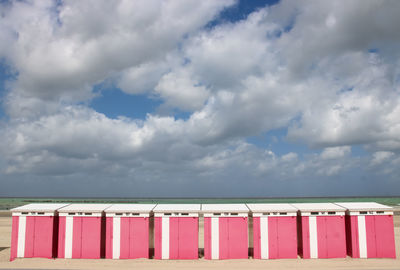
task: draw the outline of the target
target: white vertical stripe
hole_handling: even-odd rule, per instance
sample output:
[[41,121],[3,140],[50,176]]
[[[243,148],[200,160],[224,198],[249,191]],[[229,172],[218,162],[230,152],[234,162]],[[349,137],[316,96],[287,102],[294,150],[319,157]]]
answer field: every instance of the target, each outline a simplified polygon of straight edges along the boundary
[[164,259],[169,259],[169,238],[170,230],[169,217],[162,217],[162,254],[161,258]]
[[17,257],[24,257],[25,247],[26,226],[26,216],[19,216],[18,233],[17,252]]
[[366,231],[365,216],[358,216],[358,232],[359,244],[359,248],[360,258],[367,258],[367,248],[366,235]]
[[65,253],[64,257],[67,258],[72,258],[72,251],[73,233],[73,217],[71,216],[66,216],[65,235]]
[[260,217],[260,235],[261,255],[261,259],[269,259],[269,247],[268,228],[268,218],[267,216],[264,216]]
[[310,246],[310,257],[313,258],[318,258],[318,248],[317,229],[317,223],[316,216],[309,216],[309,228]]
[[120,234],[121,222],[120,217],[113,217],[113,256],[112,254],[113,259],[119,259],[120,257]]
[[211,259],[219,259],[219,218],[217,217],[211,217]]

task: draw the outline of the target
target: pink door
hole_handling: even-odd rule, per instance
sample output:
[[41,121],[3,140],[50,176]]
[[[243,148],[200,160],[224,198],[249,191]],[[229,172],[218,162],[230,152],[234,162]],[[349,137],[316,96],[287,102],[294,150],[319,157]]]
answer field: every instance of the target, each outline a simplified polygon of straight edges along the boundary
[[18,237],[19,218],[18,216],[12,216],[12,231],[11,246],[10,257],[10,261],[14,260],[17,256]]
[[248,246],[247,223],[247,217],[219,217],[219,244],[220,248],[219,251],[219,255],[220,259],[231,259],[248,258]]
[[161,259],[162,257],[162,217],[154,217],[154,258],[157,259]]
[[[113,217],[106,217],[106,244],[106,249],[105,258],[110,259],[112,259],[113,255]],[[123,237],[124,237],[122,234],[120,235]],[[122,249],[121,252],[122,254]]]
[[35,235],[34,246],[33,257],[37,257],[50,258],[52,257],[53,249],[53,223],[54,217],[50,216],[45,216],[41,217],[35,217]]
[[101,246],[101,217],[82,217],[82,258],[100,258]]
[[253,217],[253,258],[256,259],[261,259],[261,236],[260,229],[261,231],[260,221],[260,217]]
[[268,254],[270,259],[274,259],[279,258],[279,246],[280,248],[279,237],[279,218],[275,217],[269,217],[268,220]]
[[148,217],[121,217],[121,221],[120,258],[122,259],[149,258],[149,221]]
[[169,220],[169,230],[170,228],[169,235],[169,259],[179,259],[179,217],[170,217]]
[[169,221],[170,223],[170,234],[169,243],[170,247],[169,252],[170,259],[198,259],[198,217],[171,217]]
[[346,258],[346,244],[345,231],[344,216],[317,216],[318,252],[318,258]]
[[26,219],[26,227],[25,250],[25,257],[35,257],[52,258],[53,244],[53,216],[27,216]]
[[354,258],[359,258],[360,256],[359,245],[359,241],[358,220],[358,216],[352,216],[346,215],[345,219],[346,225],[346,234],[347,250],[347,254]]
[[310,242],[309,217],[307,216],[301,216],[299,217],[298,218],[298,227],[299,235],[302,237],[299,237],[299,253],[303,258],[308,259],[310,258]]
[[291,216],[289,217],[272,217],[268,218],[268,227],[269,257],[270,259],[289,258],[297,258],[297,240],[296,221],[296,217]]
[[74,217],[73,220],[73,226],[72,249],[72,258],[84,258],[82,255],[82,218],[80,217]]
[[367,235],[367,256],[370,258],[396,258],[395,249],[394,231],[393,222],[393,216],[365,216],[366,227]]
[[61,216],[59,217],[58,232],[58,245],[57,254],[57,258],[65,258],[65,242],[66,224],[66,218],[65,216]]
[[82,258],[95,259],[100,258],[101,248],[101,217],[74,217],[73,224],[73,241],[72,258]]
[[229,233],[229,218],[227,217],[220,217],[219,220],[219,259],[230,259],[229,247],[231,243],[230,244]]
[[178,242],[179,248],[179,259],[198,259],[198,217],[179,217],[179,238]]

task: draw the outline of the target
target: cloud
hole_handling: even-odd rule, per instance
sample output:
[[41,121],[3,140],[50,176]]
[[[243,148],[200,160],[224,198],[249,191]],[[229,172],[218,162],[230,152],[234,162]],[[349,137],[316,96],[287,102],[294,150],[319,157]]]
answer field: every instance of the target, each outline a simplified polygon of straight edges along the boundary
[[[192,34],[218,14],[223,8],[233,4],[233,1],[154,1],[147,3],[130,3],[126,1],[78,2],[66,2],[59,5],[52,1],[30,2],[14,2],[8,6],[0,27],[14,35],[7,35],[8,50],[1,53],[18,71],[18,78],[14,91],[18,96],[26,98],[38,98],[46,101],[53,100],[81,101],[94,97],[91,93],[93,84],[99,83],[116,73],[126,70],[131,73],[141,67],[151,66],[153,62],[163,61],[169,52],[173,51],[186,35]],[[16,110],[9,109],[14,114]],[[9,102],[13,105],[18,102]]]
[[345,147],[335,147],[325,148],[321,154],[321,158],[324,159],[333,159],[342,158],[351,153],[351,147],[347,146],[343,146]]
[[[257,187],[295,186],[300,193],[303,182],[325,191],[327,181],[336,180],[339,188],[340,179],[355,179],[354,183],[373,182],[372,176],[393,174],[385,183],[389,186],[398,173],[400,142],[400,110],[399,85],[400,81],[399,18],[396,11],[400,8],[399,1],[354,1],[344,4],[336,2],[304,1],[282,1],[275,5],[263,8],[236,22],[224,22],[213,27],[204,27],[225,9],[234,5],[235,1],[158,1],[142,2],[114,1],[54,2],[50,1],[2,3],[0,27],[0,55],[16,74],[4,100],[4,107],[9,118],[0,124],[0,170],[13,181],[13,176],[44,175],[52,179],[62,176],[71,179],[83,178],[93,173],[104,183],[113,179],[123,179],[126,186],[143,181],[172,184],[189,182],[201,190],[200,182],[225,188],[228,182],[239,191],[251,192],[246,181]],[[106,82],[128,94],[158,97],[170,111],[178,110],[188,112],[186,120],[169,115],[148,114],[145,119],[111,118],[88,107],[89,101],[95,97],[94,86]],[[291,149],[285,154],[278,154],[267,147],[248,144],[245,137],[265,134],[276,129],[287,130],[286,138],[289,142],[309,145],[310,155]],[[367,152],[366,157],[354,157],[351,153],[352,145],[361,145]]]
[[[80,3],[66,3],[57,7],[51,2],[44,4],[16,3],[10,6],[2,26],[18,34],[19,38],[10,40],[13,50],[8,59],[20,73],[13,90],[7,98],[6,111],[13,117],[33,117],[56,112],[59,106],[93,98],[92,85],[112,77],[120,89],[129,94],[143,94],[159,96],[166,106],[192,112],[189,122],[194,126],[194,135],[204,130],[203,141],[209,143],[255,135],[278,128],[289,127],[288,138],[294,141],[303,141],[313,147],[330,147],[354,144],[365,144],[374,148],[396,146],[399,133],[398,113],[400,101],[396,92],[399,82],[393,79],[400,75],[395,63],[399,62],[398,51],[389,61],[387,54],[399,39],[394,28],[397,18],[392,11],[397,2],[380,5],[373,1],[363,3],[355,21],[353,14],[360,6],[356,0],[346,7],[333,3],[293,4],[285,1],[250,14],[245,20],[219,25],[209,30],[200,28],[233,2],[170,2],[142,4],[121,2],[104,2],[92,10],[90,2]],[[368,30],[383,28],[384,32],[377,34]],[[369,48],[377,49],[378,53],[368,53]],[[177,20],[176,15],[184,11],[184,15]],[[378,20],[382,14],[388,14],[383,20]],[[39,24],[40,28],[33,28],[33,22]],[[85,16],[89,9],[92,17]],[[21,16],[28,10],[29,16]]]
[[289,152],[291,153],[286,154],[281,157],[282,161],[287,162],[294,161],[298,159],[298,154],[293,152]]
[[122,72],[119,76],[117,84],[120,89],[124,92],[130,94],[141,94],[145,93],[152,92],[157,85],[160,79],[168,70],[168,66],[165,62],[159,61],[161,62],[148,62],[141,65],[135,66],[127,69]]
[[377,165],[381,164],[389,159],[394,156],[394,154],[393,152],[379,151],[380,152],[375,152],[371,161],[371,165]]
[[165,100],[165,104],[173,108],[179,108],[183,110],[189,111],[193,111],[202,108],[205,102],[209,96],[209,90],[204,86],[199,84],[199,82],[195,81],[189,77],[186,71],[182,70],[177,72],[169,73],[163,76],[160,80],[158,84],[155,88],[155,92],[161,96]]
[[[312,145],[325,146],[352,144],[367,144],[392,140],[396,141],[399,123],[394,116],[398,114],[400,101],[396,92],[396,83],[393,83],[388,70],[383,63],[370,62],[370,55],[366,52],[362,58],[360,55],[350,55],[349,59],[354,59],[354,61],[361,61],[360,65],[357,69],[359,72],[352,77],[345,79],[351,82],[335,86],[335,82],[324,81],[322,87],[336,91],[315,101],[312,106],[303,111],[300,121],[291,126],[288,134],[289,138],[296,140],[303,140]],[[349,87],[349,91],[345,89]]]
[[[78,184],[91,191],[95,185],[99,194],[109,194],[111,189],[115,196],[151,196],[162,196],[166,194],[177,197],[184,191],[190,196],[204,194],[224,196],[253,194],[264,197],[266,188],[272,194],[313,195],[318,190],[319,194],[341,194],[338,190],[342,184],[337,179],[351,177],[355,174],[360,174],[373,182],[372,187],[378,182],[369,179],[370,175],[390,175],[385,181],[378,183],[382,186],[390,185],[397,174],[399,156],[395,154],[389,156],[384,167],[377,167],[371,172],[368,168],[379,155],[362,159],[349,155],[350,150],[347,146],[327,149],[320,154],[300,155],[293,152],[281,155],[267,149],[262,149],[239,139],[208,145],[199,144],[188,127],[188,123],[182,120],[178,121],[170,117],[158,117],[150,116],[144,121],[133,121],[127,118],[109,119],[104,115],[84,107],[79,106],[66,108],[58,113],[28,123],[18,120],[11,123],[0,133],[1,145],[0,169],[3,176],[4,193],[11,194],[17,192],[11,185],[24,181],[25,186],[31,186],[32,179],[49,187],[55,184],[65,186],[64,190],[57,190],[55,186],[53,194],[67,194],[72,191],[70,187]],[[207,192],[211,185],[221,191]],[[88,195],[83,189],[76,194]],[[357,176],[353,181],[362,184]],[[126,189],[133,189],[129,195]],[[37,188],[32,185],[32,192]],[[288,185],[294,188],[287,190]],[[303,189],[308,186],[308,190]]]
[[267,39],[267,34],[275,30],[276,26],[266,20],[268,13],[266,8],[250,15],[246,20],[235,23],[218,26],[210,31],[201,33],[186,42],[183,51],[186,58],[190,60],[190,66],[203,83],[209,85],[215,89],[241,89],[241,81],[251,75],[262,75],[267,67],[275,66],[276,62],[270,51],[270,45]]

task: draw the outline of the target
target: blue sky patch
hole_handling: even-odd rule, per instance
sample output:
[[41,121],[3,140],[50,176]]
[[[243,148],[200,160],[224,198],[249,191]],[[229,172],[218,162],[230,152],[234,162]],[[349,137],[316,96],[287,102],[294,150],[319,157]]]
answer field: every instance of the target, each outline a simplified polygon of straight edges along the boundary
[[146,94],[136,95],[131,95],[127,94],[116,88],[101,91],[98,97],[94,98],[90,103],[90,107],[99,112],[104,114],[110,118],[116,118],[119,116],[123,116],[133,118],[145,119],[147,114],[155,112],[162,102],[160,100],[153,98],[149,98]]
[[279,129],[272,130],[257,136],[251,136],[246,138],[246,141],[260,148],[268,149],[272,151],[278,155],[284,155],[288,153],[293,152],[298,153],[300,156],[304,154],[314,153],[316,151],[309,148],[306,145],[297,143],[289,142],[286,138],[287,132],[287,128],[281,128]]
[[227,22],[235,23],[235,22],[246,19],[249,14],[257,10],[266,6],[270,6],[278,3],[280,0],[248,0],[246,1],[239,1],[234,5],[222,11],[217,18],[207,24],[205,28],[212,28],[222,23]]

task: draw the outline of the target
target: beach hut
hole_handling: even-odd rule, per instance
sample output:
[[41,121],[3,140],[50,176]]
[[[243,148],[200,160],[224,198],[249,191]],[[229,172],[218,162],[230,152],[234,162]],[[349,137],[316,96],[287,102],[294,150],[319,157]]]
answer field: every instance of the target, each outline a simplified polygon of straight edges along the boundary
[[248,259],[248,214],[249,210],[245,204],[202,204],[202,212],[204,215],[204,255],[205,259]]
[[111,206],[110,204],[72,204],[63,208],[59,209],[59,227],[58,250],[58,258],[77,258],[96,259],[104,257],[105,245],[105,225],[104,210]]
[[335,203],[338,205],[347,209],[346,214],[346,223],[347,249],[348,255],[354,258],[396,258],[393,216],[393,209],[394,208],[373,202],[356,202],[354,203]]
[[253,257],[256,259],[272,259],[293,258],[297,258],[297,222],[296,224],[297,209],[289,204],[247,204],[253,216]]
[[149,221],[151,212],[155,205],[156,204],[115,204],[105,210],[106,216],[106,258],[111,259],[126,259],[149,258]]
[[57,210],[58,209],[67,205],[68,204],[38,204],[34,203],[18,207],[10,210],[12,213],[12,230],[11,247],[10,260],[13,260],[17,257],[23,257],[28,258],[33,257],[52,258],[56,256],[57,230],[58,223]]
[[299,203],[291,205],[300,210],[297,220],[298,224],[299,254],[304,258],[346,258],[346,253],[345,214],[345,210],[346,209],[332,203]]
[[200,204],[159,204],[153,209],[154,215],[154,248],[155,250],[154,259],[198,259],[198,218],[200,210]]

